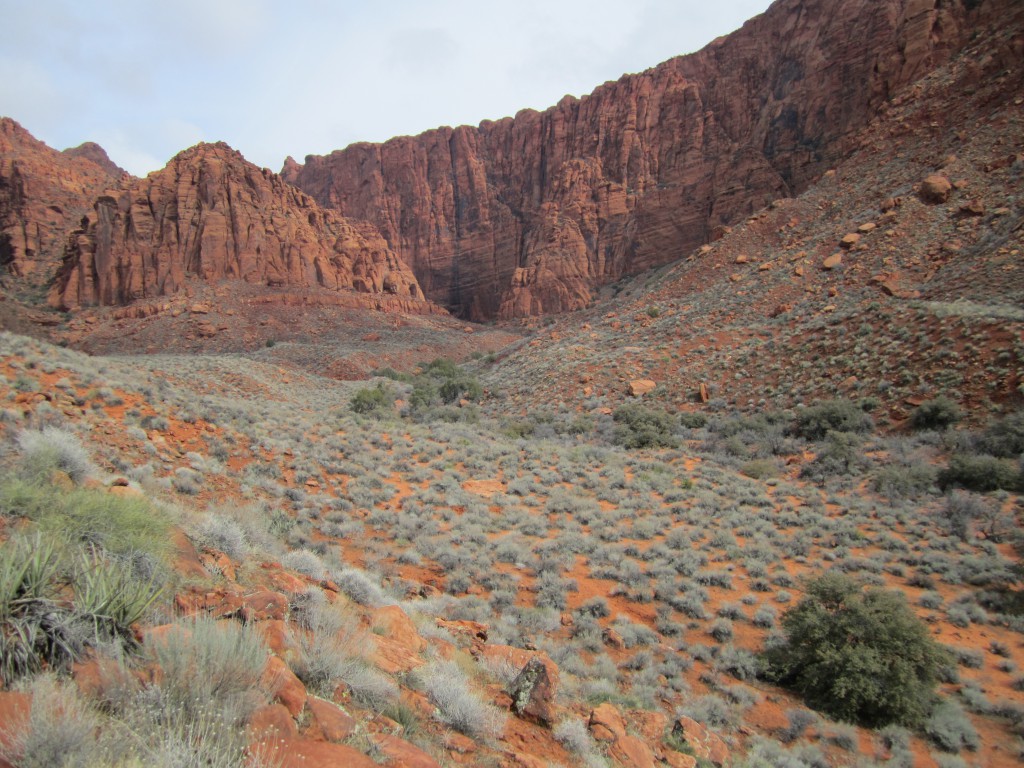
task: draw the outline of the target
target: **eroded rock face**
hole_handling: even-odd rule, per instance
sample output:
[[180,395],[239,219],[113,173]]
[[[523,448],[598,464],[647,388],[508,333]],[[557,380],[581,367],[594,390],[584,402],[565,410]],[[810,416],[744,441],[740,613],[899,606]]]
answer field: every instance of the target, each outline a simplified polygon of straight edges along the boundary
[[67,233],[90,208],[96,196],[120,182],[127,175],[109,160],[102,148],[94,143],[60,153],[39,141],[13,119],[0,118],[0,275],[6,274],[29,284],[41,285],[51,278],[60,262]]
[[70,235],[63,264],[51,294],[51,304],[67,309],[88,304],[114,305],[178,292],[190,276],[206,280],[241,280],[270,287],[319,287],[421,301],[423,296],[415,276],[370,225],[349,221],[332,211],[322,209],[312,198],[283,182],[279,176],[250,163],[224,143],[198,145],[175,156],[165,169],[136,181],[122,191],[101,195],[78,229]]
[[477,127],[444,128],[379,144],[356,144],[326,156],[309,156],[303,165],[288,158],[281,174],[326,206],[376,225],[390,246],[412,267],[428,297],[471,319],[509,318],[572,310],[590,303],[595,288],[629,274],[681,257],[725,227],[776,198],[796,194],[853,149],[853,137],[893,93],[957,51],[978,23],[996,16],[1014,0],[939,2],[935,0],[779,0],[764,14],[698,52],[606,84],[580,100],[568,97],[542,114],[531,110]]

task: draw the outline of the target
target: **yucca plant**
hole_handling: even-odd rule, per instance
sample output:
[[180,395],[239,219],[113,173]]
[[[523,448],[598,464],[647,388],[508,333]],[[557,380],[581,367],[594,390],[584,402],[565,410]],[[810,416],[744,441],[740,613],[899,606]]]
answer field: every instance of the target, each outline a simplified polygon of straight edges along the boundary
[[97,550],[93,549],[80,557],[75,580],[75,609],[77,614],[91,625],[92,635],[97,642],[116,639],[129,644],[135,643],[131,631],[131,625],[140,620],[163,591],[163,587],[155,582],[155,577],[140,580],[131,567],[118,560],[104,559]]
[[66,604],[58,599],[60,586],[64,581],[62,560],[56,545],[37,536],[13,539],[0,547],[0,674],[7,683],[40,669],[44,660],[53,668],[64,667],[79,657],[83,644],[72,612]]

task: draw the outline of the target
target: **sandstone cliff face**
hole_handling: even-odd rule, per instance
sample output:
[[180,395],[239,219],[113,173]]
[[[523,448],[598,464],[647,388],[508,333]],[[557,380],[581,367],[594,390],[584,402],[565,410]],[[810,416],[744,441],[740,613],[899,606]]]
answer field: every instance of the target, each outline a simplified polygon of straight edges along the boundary
[[95,197],[109,187],[117,185],[125,173],[111,162],[97,144],[64,152],[57,151],[37,140],[14,120],[0,117],[0,273],[15,277],[21,284],[40,285],[49,280],[60,261],[67,233],[90,208]]
[[394,254],[372,226],[351,222],[328,210],[269,171],[254,166],[226,144],[201,144],[177,155],[166,168],[135,182],[122,191],[100,196],[80,228],[69,237],[64,263],[51,293],[51,303],[64,309],[86,304],[123,304],[138,299],[174,294],[190,276],[205,280],[233,279],[266,286],[296,288],[317,286],[334,290],[384,295],[424,305],[422,292],[412,271]]
[[852,135],[870,121],[891,94],[955,53],[978,25],[997,19],[1013,0],[779,0],[764,14],[696,54],[673,59],[653,69],[606,84],[579,100],[569,97],[543,113],[528,111],[477,127],[443,128],[381,144],[357,144],[325,156],[309,156],[303,165],[287,159],[283,177],[345,216],[372,221],[398,255],[411,265],[428,297],[471,319],[511,318],[585,307],[598,286],[679,257],[769,201],[799,192],[851,150]]

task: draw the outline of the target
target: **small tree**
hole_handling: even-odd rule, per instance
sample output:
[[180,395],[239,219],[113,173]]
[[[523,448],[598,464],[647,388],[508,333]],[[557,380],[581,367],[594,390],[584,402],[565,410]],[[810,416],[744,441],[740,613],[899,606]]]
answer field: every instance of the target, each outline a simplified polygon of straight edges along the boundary
[[897,591],[864,588],[843,574],[828,573],[808,584],[805,598],[782,618],[785,640],[765,651],[766,677],[801,694],[809,705],[833,718],[872,727],[890,724],[916,725],[924,721],[932,710],[938,670],[945,661],[945,654]]

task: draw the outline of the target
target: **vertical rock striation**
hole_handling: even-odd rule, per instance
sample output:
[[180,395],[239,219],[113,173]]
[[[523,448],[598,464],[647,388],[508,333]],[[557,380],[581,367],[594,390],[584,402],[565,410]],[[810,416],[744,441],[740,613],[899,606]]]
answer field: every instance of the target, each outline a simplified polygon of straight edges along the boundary
[[96,196],[125,177],[125,172],[112,163],[101,148],[94,143],[60,153],[39,141],[13,119],[0,117],[0,276],[12,277],[22,285],[43,285],[50,279],[60,261],[67,233],[89,209]]
[[423,294],[411,270],[394,253],[371,225],[348,221],[334,211],[322,209],[310,196],[285,183],[279,176],[250,163],[224,143],[198,145],[177,155],[165,168],[118,191],[102,195],[68,239],[64,262],[51,293],[51,304],[67,309],[86,304],[119,304],[178,292],[189,277],[207,280],[235,279],[271,287],[320,287],[332,290],[385,295],[423,305]]
[[302,165],[289,158],[281,171],[285,179],[343,215],[371,222],[414,271],[428,297],[471,319],[513,318],[585,307],[596,288],[629,274],[676,259],[729,225],[774,199],[799,192],[852,149],[853,135],[876,115],[890,95],[957,52],[978,25],[993,22],[1015,0],[778,0],[767,12],[694,54],[675,58],[645,72],[607,83],[581,99],[567,97],[543,113],[530,110],[476,127],[442,128],[380,144],[359,143],[325,156],[308,156]]

